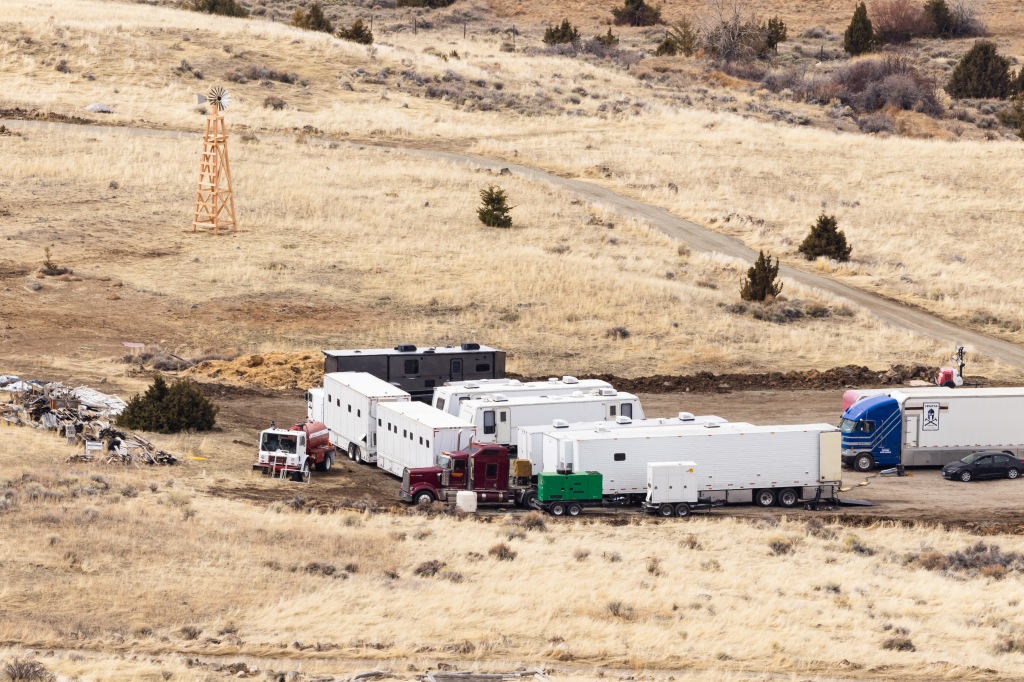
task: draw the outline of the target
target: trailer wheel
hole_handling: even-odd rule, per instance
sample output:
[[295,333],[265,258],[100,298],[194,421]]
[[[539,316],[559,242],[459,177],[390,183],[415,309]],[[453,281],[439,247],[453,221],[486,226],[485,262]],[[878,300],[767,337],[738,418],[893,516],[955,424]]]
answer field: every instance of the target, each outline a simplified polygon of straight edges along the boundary
[[685,503],[679,503],[675,508],[675,515],[681,518],[690,516],[691,511],[689,505]]
[[566,511],[565,505],[561,503],[555,503],[550,506],[550,512],[553,516],[560,517],[564,515]]
[[796,506],[799,500],[799,496],[793,488],[785,488],[778,492],[777,498],[778,506],[786,508],[791,508]]
[[674,515],[675,511],[671,504],[661,504],[658,509],[658,514],[663,517],[670,517]]
[[959,479],[963,482],[970,482],[972,479],[972,473],[968,471],[964,471],[959,475]]
[[874,465],[874,461],[871,455],[867,454],[862,454],[857,456],[854,462],[854,469],[861,472],[866,472],[871,470]]
[[580,515],[582,510],[581,506],[577,504],[572,504],[568,506],[567,511],[569,516],[575,517]]
[[753,501],[757,506],[766,507],[772,506],[775,502],[776,497],[774,489],[761,489],[754,492]]

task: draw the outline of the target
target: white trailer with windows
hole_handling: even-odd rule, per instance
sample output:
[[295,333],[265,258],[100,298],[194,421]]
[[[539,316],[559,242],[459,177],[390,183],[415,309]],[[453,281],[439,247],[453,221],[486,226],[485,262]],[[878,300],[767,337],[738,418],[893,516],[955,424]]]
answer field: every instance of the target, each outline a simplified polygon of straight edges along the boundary
[[632,419],[620,415],[613,421],[599,421],[571,423],[561,419],[557,419],[545,424],[521,426],[516,429],[517,458],[530,460],[534,474],[544,470],[543,457],[543,437],[547,434],[559,434],[580,431],[591,431],[600,428],[616,429],[651,428],[664,426],[693,425],[702,425],[706,423],[727,423],[724,418],[712,415],[696,416],[687,412],[680,412],[676,417],[644,419]]
[[697,483],[701,502],[753,502],[762,506],[774,504],[790,507],[824,489],[838,487],[841,483],[841,438],[837,427],[825,424],[759,426],[732,423],[714,427],[687,427],[568,433],[557,437],[557,471],[570,472],[598,471],[603,475],[604,496],[628,496],[639,500],[647,495],[648,465],[653,462],[693,461],[697,467]]
[[460,414],[461,402],[472,399],[482,399],[497,393],[511,397],[557,395],[570,395],[578,391],[590,391],[613,387],[604,380],[588,379],[581,380],[571,376],[564,376],[560,379],[551,377],[548,381],[524,382],[512,379],[499,379],[480,381],[449,382],[435,389],[432,404],[436,408],[457,416]]
[[331,440],[337,451],[360,463],[375,463],[377,459],[378,421],[377,413],[379,404],[411,401],[409,393],[367,372],[338,372],[324,375],[324,422],[329,429]]
[[615,420],[621,415],[634,419],[643,419],[644,415],[639,399],[634,395],[607,388],[586,392],[578,391],[566,396],[531,396],[511,397],[500,393],[485,398],[463,401],[459,417],[475,426],[479,442],[495,442],[509,447],[510,453],[516,449],[515,430],[521,426],[549,424],[556,419],[572,422]]
[[377,466],[401,478],[405,468],[417,468],[435,466],[438,455],[444,452],[458,450],[469,446],[476,434],[473,424],[420,402],[381,403],[377,408],[378,435]]
[[322,387],[311,388],[306,392],[307,410],[307,421],[316,421],[324,423],[325,419],[324,412],[324,392]]

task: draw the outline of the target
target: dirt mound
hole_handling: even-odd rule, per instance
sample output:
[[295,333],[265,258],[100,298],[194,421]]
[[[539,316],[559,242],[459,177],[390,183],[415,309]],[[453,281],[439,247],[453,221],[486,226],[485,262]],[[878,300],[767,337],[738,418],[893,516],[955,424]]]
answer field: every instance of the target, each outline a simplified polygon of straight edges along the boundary
[[323,376],[323,356],[317,351],[295,353],[277,352],[246,355],[230,360],[211,360],[202,362],[186,373],[202,380],[214,380],[218,383],[255,386],[277,389],[307,388],[321,385]]
[[[725,392],[733,390],[824,390],[857,387],[861,388],[901,384],[915,379],[932,381],[937,369],[921,365],[896,365],[884,371],[873,370],[862,366],[849,365],[823,371],[813,370],[756,374],[729,373],[716,375],[710,372],[701,372],[690,375],[657,375],[634,378],[624,378],[609,374],[597,374],[581,375],[581,379],[599,379],[607,381],[620,390],[637,393],[655,393],[685,391],[704,392]],[[546,377],[513,376],[524,381],[544,381]]]

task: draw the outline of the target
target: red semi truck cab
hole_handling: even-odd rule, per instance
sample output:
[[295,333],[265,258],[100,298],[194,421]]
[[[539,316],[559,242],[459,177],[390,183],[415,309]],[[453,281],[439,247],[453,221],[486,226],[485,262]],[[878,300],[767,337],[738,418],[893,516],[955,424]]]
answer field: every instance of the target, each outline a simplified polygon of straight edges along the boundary
[[507,447],[491,443],[472,443],[469,448],[445,453],[438,456],[437,466],[404,469],[400,496],[403,501],[417,503],[425,500],[431,502],[437,500],[446,501],[458,491],[470,490],[476,492],[478,503],[499,503],[508,502],[528,506],[536,494],[530,483],[529,465],[528,460],[510,460]]

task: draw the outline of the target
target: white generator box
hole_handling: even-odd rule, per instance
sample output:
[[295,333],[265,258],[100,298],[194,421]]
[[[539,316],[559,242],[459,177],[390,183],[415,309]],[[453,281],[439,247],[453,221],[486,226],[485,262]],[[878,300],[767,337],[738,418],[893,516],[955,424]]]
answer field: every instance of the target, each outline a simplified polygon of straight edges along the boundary
[[652,504],[674,504],[682,502],[694,505],[698,500],[696,463],[691,461],[684,462],[661,462],[648,464],[647,483],[648,490],[647,501]]
[[471,423],[420,402],[381,403],[377,408],[378,435],[377,466],[392,474],[401,477],[405,468],[418,468],[436,465],[437,457],[441,453],[467,448],[475,437],[475,429]]

